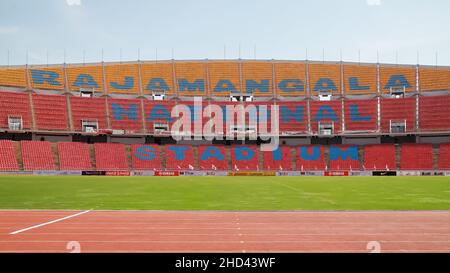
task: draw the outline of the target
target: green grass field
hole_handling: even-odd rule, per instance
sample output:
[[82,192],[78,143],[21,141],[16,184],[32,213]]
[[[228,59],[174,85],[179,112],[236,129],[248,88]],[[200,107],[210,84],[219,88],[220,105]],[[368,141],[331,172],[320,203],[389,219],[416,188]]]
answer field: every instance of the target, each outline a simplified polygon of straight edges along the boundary
[[450,210],[450,178],[446,177],[54,177],[0,176],[0,209],[58,209],[165,210]]

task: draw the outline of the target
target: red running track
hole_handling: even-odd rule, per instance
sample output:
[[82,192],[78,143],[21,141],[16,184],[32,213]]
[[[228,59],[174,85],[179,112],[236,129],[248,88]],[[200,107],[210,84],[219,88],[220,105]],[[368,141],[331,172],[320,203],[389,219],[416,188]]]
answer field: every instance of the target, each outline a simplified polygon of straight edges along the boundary
[[[82,214],[78,211],[0,211],[0,252],[70,252],[74,249],[83,252],[232,252],[237,253],[250,252],[369,252],[374,249],[383,252],[450,252],[450,212],[435,211],[425,212],[214,212],[192,211],[185,212],[175,211],[90,211]],[[59,222],[47,223],[62,218]],[[63,219],[74,214],[72,218]]]

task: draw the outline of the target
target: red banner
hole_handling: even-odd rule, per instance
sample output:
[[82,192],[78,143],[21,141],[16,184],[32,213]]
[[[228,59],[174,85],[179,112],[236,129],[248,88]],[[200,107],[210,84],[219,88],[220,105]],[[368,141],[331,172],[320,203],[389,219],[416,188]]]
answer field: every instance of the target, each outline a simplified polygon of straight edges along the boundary
[[179,171],[155,171],[154,174],[156,176],[178,176],[180,175]]
[[347,171],[328,171],[323,174],[326,176],[348,176],[349,174],[349,172]]

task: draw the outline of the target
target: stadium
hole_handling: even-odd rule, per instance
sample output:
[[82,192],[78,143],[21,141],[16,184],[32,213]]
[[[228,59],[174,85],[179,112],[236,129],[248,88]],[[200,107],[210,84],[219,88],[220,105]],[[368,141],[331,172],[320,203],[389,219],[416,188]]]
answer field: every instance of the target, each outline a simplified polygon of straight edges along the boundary
[[2,65],[0,72],[0,252],[229,252],[233,253],[326,252],[450,252],[450,202],[450,89],[450,66],[316,60],[232,59],[216,59],[198,60],[157,60],[117,61],[50,64]]

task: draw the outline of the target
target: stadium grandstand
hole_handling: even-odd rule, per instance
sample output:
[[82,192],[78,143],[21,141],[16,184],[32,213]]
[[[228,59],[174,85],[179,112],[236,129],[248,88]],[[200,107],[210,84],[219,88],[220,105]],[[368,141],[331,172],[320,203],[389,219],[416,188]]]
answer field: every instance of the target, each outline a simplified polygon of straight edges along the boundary
[[[339,62],[238,60],[220,61],[171,61],[151,62],[78,64],[0,67],[0,150],[2,154],[1,171],[155,171],[160,170],[201,171],[424,171],[449,169],[447,144],[450,140],[450,69],[443,67],[349,63]],[[248,112],[243,123],[216,135],[238,134],[244,137],[240,140],[197,138],[194,123],[199,120],[202,126],[209,120],[202,116],[203,111],[211,104],[222,106],[224,121],[228,119],[227,106],[256,106],[256,116]],[[272,121],[267,126],[274,127],[270,111],[263,111],[261,106],[277,105],[279,111],[277,136],[281,147],[269,152],[260,151],[257,146],[266,142],[260,136],[260,125],[250,126],[252,119]],[[174,140],[172,128],[177,119],[170,114],[176,105],[187,105],[192,112],[192,127],[188,133],[192,139]],[[201,98],[200,110],[194,98]],[[254,132],[260,137],[253,139],[248,137]]]

